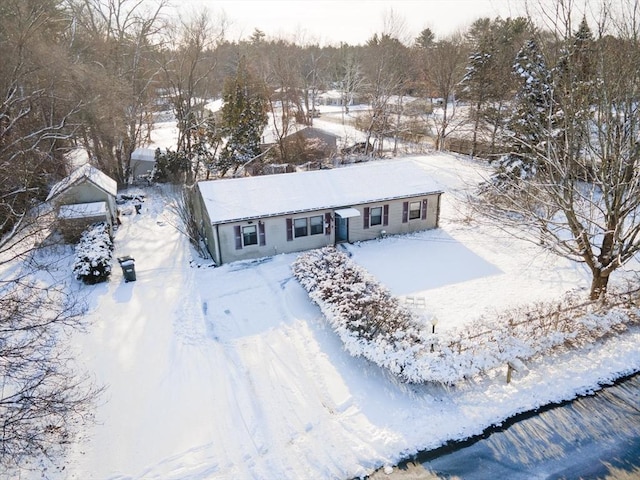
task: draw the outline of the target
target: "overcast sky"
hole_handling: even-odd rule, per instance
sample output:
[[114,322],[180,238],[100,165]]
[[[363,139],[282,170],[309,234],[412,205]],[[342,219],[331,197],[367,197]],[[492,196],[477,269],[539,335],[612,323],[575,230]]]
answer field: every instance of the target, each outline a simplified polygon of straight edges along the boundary
[[430,28],[439,38],[456,30],[465,28],[474,20],[481,17],[511,17],[523,14],[524,0],[320,0],[181,0],[180,12],[184,13],[205,6],[217,14],[223,11],[231,24],[227,38],[233,40],[249,37],[256,27],[269,36],[317,42],[321,44],[337,44],[344,42],[351,44],[362,44],[375,33],[384,31],[385,21],[392,11],[394,16],[405,23],[407,36],[413,40],[424,28]]

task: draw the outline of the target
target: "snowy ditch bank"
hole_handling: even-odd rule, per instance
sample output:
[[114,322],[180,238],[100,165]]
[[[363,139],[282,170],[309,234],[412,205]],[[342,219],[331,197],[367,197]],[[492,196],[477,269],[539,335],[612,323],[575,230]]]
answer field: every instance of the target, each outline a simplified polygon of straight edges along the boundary
[[[596,473],[591,469],[598,468],[599,479],[617,471],[631,471],[640,461],[617,457],[627,449],[632,456],[635,448],[631,442],[638,437],[638,426],[634,421],[629,422],[629,411],[634,415],[637,410],[634,400],[637,396],[640,373],[635,372],[600,384],[596,390],[580,394],[571,399],[549,403],[541,407],[519,413],[485,429],[482,433],[465,438],[450,440],[441,446],[430,450],[421,450],[398,463],[398,474],[389,466],[377,470],[367,477],[372,480],[384,478],[407,478],[403,472],[412,472],[412,478],[439,478],[446,473],[436,467],[435,471],[430,468],[442,459],[444,465],[458,465],[466,458],[474,463],[458,470],[473,469],[475,474],[475,456],[483,453],[476,446],[484,441],[487,457],[484,461],[481,474],[495,478],[510,476],[517,478],[529,478],[572,471],[577,475],[585,472],[575,468],[588,467],[590,475]],[[557,425],[564,426],[564,433],[558,446]],[[622,451],[615,449],[616,457],[611,459],[611,451],[618,446]],[[491,449],[500,443],[501,449]],[[603,450],[593,450],[594,446]]]
[[407,308],[403,307],[395,297],[371,275],[346,255],[332,247],[303,253],[292,265],[293,274],[320,309],[350,355],[365,358],[386,369],[402,381],[409,383],[435,382],[450,385],[506,366],[508,382],[513,370],[527,370],[526,362],[557,351],[573,351],[613,334],[617,334],[640,324],[639,310],[635,303],[638,291],[617,293],[605,302],[585,302],[568,294],[559,301],[539,303],[506,311],[492,318],[483,317],[457,328],[440,333],[428,332]]

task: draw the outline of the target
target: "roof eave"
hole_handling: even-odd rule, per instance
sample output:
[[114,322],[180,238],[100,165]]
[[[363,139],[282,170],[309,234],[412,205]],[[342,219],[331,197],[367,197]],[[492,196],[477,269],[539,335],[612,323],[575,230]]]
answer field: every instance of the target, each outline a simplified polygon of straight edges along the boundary
[[312,208],[299,209],[280,212],[263,215],[257,215],[241,217],[216,221],[212,221],[210,225],[221,225],[229,223],[235,223],[261,219],[264,218],[270,218],[288,215],[292,215],[296,214],[341,208],[348,206],[360,205],[395,200],[400,200],[408,198],[425,196],[430,195],[440,195],[445,192],[441,190],[437,190],[435,191],[423,192],[398,196],[378,198],[370,200],[365,200],[357,202],[353,202],[346,204],[320,206]]

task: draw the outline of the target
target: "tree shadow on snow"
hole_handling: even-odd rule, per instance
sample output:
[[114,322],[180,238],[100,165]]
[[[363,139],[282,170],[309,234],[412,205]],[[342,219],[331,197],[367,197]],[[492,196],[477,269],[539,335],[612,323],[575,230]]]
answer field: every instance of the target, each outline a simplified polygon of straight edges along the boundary
[[352,245],[348,247],[353,256],[353,260],[369,271],[373,275],[395,295],[405,295],[503,273],[499,268],[479,256],[442,230],[433,230],[415,234],[391,237],[375,241]]

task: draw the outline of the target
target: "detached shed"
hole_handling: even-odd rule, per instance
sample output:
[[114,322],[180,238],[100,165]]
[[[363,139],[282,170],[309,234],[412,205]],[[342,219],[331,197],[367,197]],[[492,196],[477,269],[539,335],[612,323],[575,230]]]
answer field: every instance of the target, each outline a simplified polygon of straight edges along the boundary
[[155,157],[155,150],[147,148],[137,148],[132,152],[130,160],[130,172],[131,176],[134,180],[141,176],[150,174],[155,166],[156,162]]
[[46,200],[52,204],[56,210],[60,228],[68,241],[74,241],[87,226],[93,223],[103,221],[112,226],[117,217],[117,210],[115,199],[117,192],[117,185],[116,181],[91,165],[85,164],[53,186]]
[[194,202],[195,216],[209,252],[216,264],[318,248],[338,243],[370,240],[387,235],[413,232],[438,227],[441,191],[425,170],[411,160],[398,161],[379,161],[335,169],[199,182],[195,190]]

